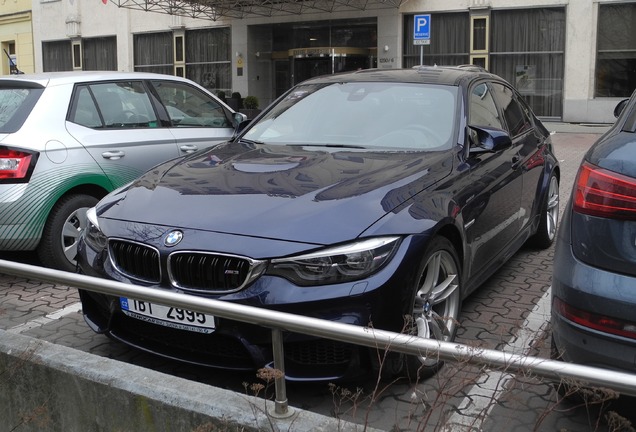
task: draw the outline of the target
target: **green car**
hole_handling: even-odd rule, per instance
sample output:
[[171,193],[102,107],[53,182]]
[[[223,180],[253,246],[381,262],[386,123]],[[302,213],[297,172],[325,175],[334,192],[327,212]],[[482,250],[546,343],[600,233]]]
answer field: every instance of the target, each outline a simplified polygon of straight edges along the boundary
[[77,242],[84,223],[86,210],[111,191],[129,182],[159,163],[206,148],[229,139],[245,116],[232,110],[206,89],[187,79],[172,76],[146,73],[98,72],[64,72],[29,75],[14,75],[0,78],[0,251],[37,251],[41,262],[48,267],[74,271]]

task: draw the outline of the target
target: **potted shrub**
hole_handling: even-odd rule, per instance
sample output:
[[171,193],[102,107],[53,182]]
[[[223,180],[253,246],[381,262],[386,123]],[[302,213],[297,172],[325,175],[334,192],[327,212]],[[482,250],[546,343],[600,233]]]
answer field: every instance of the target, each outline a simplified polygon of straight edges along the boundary
[[247,96],[243,101],[243,107],[240,112],[247,115],[248,119],[252,119],[258,115],[261,111],[259,108],[259,102],[257,97],[253,96]]
[[241,96],[240,92],[232,92],[231,97],[227,99],[227,103],[233,110],[238,111],[243,108],[242,103],[242,96]]

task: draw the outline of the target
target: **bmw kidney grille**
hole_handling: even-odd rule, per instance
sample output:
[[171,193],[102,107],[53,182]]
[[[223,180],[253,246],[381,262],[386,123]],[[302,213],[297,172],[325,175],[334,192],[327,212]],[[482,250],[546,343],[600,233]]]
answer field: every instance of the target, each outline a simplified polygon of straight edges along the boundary
[[130,278],[141,281],[155,284],[161,282],[161,268],[160,264],[159,253],[157,249],[139,243],[116,239],[109,239],[108,246],[110,260],[114,268],[122,274]]
[[242,257],[222,254],[195,252],[175,252],[168,257],[168,274],[173,285],[184,290],[197,291],[212,293],[223,293],[236,291],[241,289],[261,273],[257,270],[261,267],[261,262]]
[[[170,254],[167,261],[169,278],[172,285],[183,290],[211,293],[222,293],[233,292],[241,289],[260,275],[264,266],[263,262],[237,256],[200,252],[181,251]],[[117,271],[129,278],[148,283],[157,284],[161,282],[162,275],[160,258],[158,250],[152,247],[138,243],[119,239],[110,239],[109,244],[109,253],[111,262]]]

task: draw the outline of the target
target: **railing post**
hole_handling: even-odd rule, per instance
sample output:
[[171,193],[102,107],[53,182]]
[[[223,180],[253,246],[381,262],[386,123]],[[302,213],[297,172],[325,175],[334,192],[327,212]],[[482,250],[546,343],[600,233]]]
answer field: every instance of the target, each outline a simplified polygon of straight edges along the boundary
[[286,392],[284,357],[284,350],[281,330],[276,328],[271,328],[274,368],[281,373],[276,374],[275,383],[275,412],[270,414],[275,417],[280,418],[285,418],[293,415],[293,410],[289,407]]

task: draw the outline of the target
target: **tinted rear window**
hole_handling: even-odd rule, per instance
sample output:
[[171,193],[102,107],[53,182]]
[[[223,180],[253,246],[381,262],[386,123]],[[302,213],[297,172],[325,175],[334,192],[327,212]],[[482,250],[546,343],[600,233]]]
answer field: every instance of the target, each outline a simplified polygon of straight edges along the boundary
[[29,88],[7,87],[0,87],[0,133],[12,133],[17,131],[25,121],[43,90],[42,88]]

